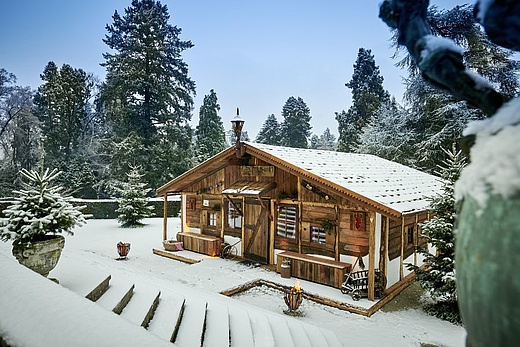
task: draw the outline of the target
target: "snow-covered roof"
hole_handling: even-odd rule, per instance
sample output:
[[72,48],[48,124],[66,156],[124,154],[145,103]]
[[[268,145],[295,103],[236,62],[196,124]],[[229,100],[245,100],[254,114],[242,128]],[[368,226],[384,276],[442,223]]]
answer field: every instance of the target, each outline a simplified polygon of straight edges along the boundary
[[440,178],[400,164],[373,155],[295,148],[283,147],[254,143],[246,143],[247,146],[253,147],[285,162],[306,171],[341,187],[401,213],[406,213],[428,209],[429,204],[427,198],[441,192],[442,182]]

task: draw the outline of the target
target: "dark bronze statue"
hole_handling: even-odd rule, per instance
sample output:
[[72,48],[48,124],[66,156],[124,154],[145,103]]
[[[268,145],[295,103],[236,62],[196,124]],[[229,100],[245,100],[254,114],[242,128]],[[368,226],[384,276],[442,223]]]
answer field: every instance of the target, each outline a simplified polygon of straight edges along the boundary
[[[484,79],[464,67],[461,49],[449,40],[432,36],[427,20],[428,0],[387,0],[380,6],[380,17],[391,27],[399,30],[398,42],[406,47],[427,80],[484,111],[492,118],[481,122],[465,135],[472,135],[475,144],[471,149],[472,162],[463,170],[455,190],[461,204],[458,215],[455,256],[458,299],[461,315],[467,331],[467,346],[509,346],[518,345],[520,338],[520,277],[518,273],[520,266],[520,171],[519,157],[520,149],[520,99],[515,99],[501,107],[504,99]],[[474,10],[475,17],[482,25],[491,41],[506,48],[520,50],[520,0],[478,0]]]
[[391,28],[398,29],[399,33],[398,40],[399,44],[405,45],[425,78],[433,84],[448,91],[453,95],[483,110],[487,114],[492,116],[503,103],[502,96],[487,83],[476,75],[465,68],[461,49],[457,47],[448,39],[443,43],[441,38],[433,38],[427,19],[428,0],[388,0],[381,4],[380,16]]

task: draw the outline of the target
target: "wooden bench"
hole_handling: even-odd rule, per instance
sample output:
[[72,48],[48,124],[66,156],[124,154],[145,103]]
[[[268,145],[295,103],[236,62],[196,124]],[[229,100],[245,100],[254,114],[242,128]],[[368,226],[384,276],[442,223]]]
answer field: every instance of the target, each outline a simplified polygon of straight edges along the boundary
[[212,256],[216,256],[220,254],[221,246],[222,242],[220,238],[215,236],[189,232],[178,232],[177,235],[177,240],[183,243],[183,249],[205,254]]
[[333,260],[310,255],[287,251],[277,254],[277,272],[281,272],[281,266],[283,261],[287,259],[291,264],[291,275],[295,277],[335,287],[340,289],[345,274],[351,271],[352,264]]

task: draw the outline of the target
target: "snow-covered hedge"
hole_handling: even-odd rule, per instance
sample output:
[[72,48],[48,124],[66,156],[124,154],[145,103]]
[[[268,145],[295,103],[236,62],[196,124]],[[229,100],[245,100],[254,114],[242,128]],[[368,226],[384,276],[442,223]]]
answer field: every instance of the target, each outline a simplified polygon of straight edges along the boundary
[[[71,203],[78,206],[87,206],[81,211],[86,215],[91,215],[95,219],[116,219],[119,214],[114,211],[118,208],[118,204],[117,200],[104,199],[96,200],[73,199]],[[150,200],[149,204],[154,207],[154,213],[155,217],[163,217],[163,202],[162,198],[154,198]],[[180,207],[180,201],[168,201],[168,217],[176,217],[179,215]],[[0,218],[4,218],[2,211],[12,204],[14,202],[12,201],[5,200],[0,202]]]

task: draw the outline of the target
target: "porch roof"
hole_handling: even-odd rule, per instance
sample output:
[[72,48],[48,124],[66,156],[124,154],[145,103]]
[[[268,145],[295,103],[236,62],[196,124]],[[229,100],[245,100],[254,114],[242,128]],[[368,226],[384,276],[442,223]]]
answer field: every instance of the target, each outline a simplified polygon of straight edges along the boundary
[[222,191],[222,194],[236,196],[247,196],[260,197],[270,191],[276,187],[276,183],[274,182],[238,181],[232,185]]

